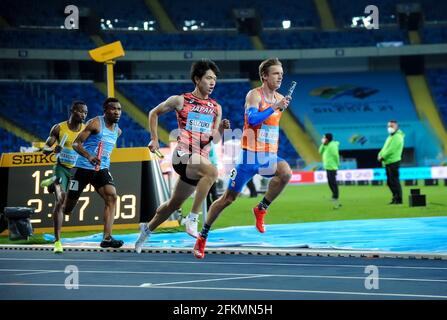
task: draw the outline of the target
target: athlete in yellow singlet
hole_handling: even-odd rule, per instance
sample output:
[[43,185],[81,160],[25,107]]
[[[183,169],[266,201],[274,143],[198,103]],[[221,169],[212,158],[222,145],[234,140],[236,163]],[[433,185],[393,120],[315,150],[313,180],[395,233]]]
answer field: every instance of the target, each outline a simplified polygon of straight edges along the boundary
[[[55,243],[54,252],[59,253],[64,252],[60,240],[60,236],[63,218],[62,207],[68,189],[68,185],[70,178],[70,170],[76,163],[78,153],[72,148],[72,144],[78,135],[85,127],[84,122],[88,113],[87,105],[81,101],[74,101],[70,110],[70,116],[68,120],[54,125],[51,130],[42,152],[47,155],[53,152],[57,155],[57,161],[53,169],[54,173],[52,177],[43,181],[41,186],[48,186],[50,191],[55,193],[55,204],[53,212]],[[52,146],[57,142],[57,145],[53,151]]]
[[292,173],[289,164],[277,155],[279,132],[279,124],[283,110],[288,107],[290,97],[285,97],[277,92],[281,85],[283,74],[282,63],[276,58],[263,61],[259,67],[259,75],[262,83],[260,87],[250,90],[246,96],[244,125],[241,144],[242,151],[237,164],[230,174],[230,180],[228,188],[224,194],[212,204],[208,213],[206,222],[197,239],[194,249],[195,258],[203,259],[207,235],[210,228],[221,212],[235,200],[246,184],[256,173],[266,177],[272,177],[264,198],[253,210],[256,221],[256,228],[260,233],[265,233],[264,219],[269,205],[282,191],[289,181]]

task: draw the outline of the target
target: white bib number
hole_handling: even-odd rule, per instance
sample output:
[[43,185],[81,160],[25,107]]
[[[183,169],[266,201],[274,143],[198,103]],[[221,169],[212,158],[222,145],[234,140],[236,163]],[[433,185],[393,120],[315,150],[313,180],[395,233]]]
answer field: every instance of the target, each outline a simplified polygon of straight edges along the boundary
[[72,191],[78,191],[79,189],[79,182],[76,180],[70,180],[69,183],[69,190]]
[[186,130],[193,132],[206,134],[210,134],[211,132],[214,117],[211,115],[204,114],[193,112],[189,112],[188,114],[186,126]]
[[271,144],[275,144],[278,142],[279,134],[279,127],[277,126],[270,126],[263,124],[261,128],[258,133],[258,141],[261,142]]

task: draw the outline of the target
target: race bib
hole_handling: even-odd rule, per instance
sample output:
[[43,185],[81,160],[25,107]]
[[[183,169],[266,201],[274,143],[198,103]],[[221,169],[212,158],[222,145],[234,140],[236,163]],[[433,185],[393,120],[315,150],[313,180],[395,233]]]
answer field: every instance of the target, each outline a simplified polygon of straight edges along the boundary
[[211,115],[204,114],[193,112],[189,112],[188,114],[187,121],[185,129],[192,132],[199,133],[207,134],[211,134],[211,131],[214,117]]
[[70,180],[69,183],[69,190],[72,191],[79,191],[79,181],[75,180]]
[[229,178],[232,180],[236,180],[235,179],[237,175],[237,169],[235,168],[233,168],[230,172]]
[[258,132],[258,139],[256,139],[260,142],[271,144],[276,144],[278,140],[279,136],[279,127],[277,126],[270,126],[263,124],[261,128]]
[[78,157],[78,153],[74,150],[70,149],[65,149],[65,148],[59,153],[58,158],[61,164],[67,165],[70,166],[74,166]]

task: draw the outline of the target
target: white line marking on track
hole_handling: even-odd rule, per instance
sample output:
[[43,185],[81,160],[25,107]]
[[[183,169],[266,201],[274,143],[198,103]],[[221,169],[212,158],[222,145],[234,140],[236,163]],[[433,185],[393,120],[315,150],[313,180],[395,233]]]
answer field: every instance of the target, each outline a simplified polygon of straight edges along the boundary
[[[283,289],[246,288],[235,288],[231,287],[227,288],[219,287],[193,287],[171,286],[150,286],[149,288],[162,289],[172,289],[195,290],[205,290],[228,291],[258,292],[267,292],[290,293],[328,294],[341,295],[381,296],[394,297],[423,298],[447,299],[447,296],[439,295],[425,295],[419,294],[397,293],[364,292],[338,291],[325,291],[305,290]],[[132,289],[137,288],[146,288],[139,285],[109,285],[87,284],[79,284],[80,287],[112,288],[128,288]],[[0,286],[27,286],[50,287],[65,287],[65,284],[51,284],[39,283],[35,284],[15,283],[0,283]]]
[[276,289],[240,288],[233,288],[211,287],[192,287],[170,286],[165,287],[157,287],[162,288],[192,290],[207,290],[230,291],[269,292],[295,293],[304,293],[323,294],[354,295],[377,296],[409,297],[426,298],[430,298],[447,299],[447,296],[429,295],[424,295],[401,293],[375,293],[369,292],[331,291],[316,291],[312,290]]
[[[299,263],[295,264],[291,263],[278,263],[234,262],[227,262],[221,261],[217,262],[209,261],[199,261],[195,262],[191,261],[181,261],[159,260],[123,260],[101,259],[62,259],[52,258],[54,259],[39,258],[35,259],[31,258],[0,258],[0,260],[11,261],[31,261],[74,262],[92,262],[99,263],[97,262],[118,263],[157,263],[180,264],[219,265],[242,265],[265,266],[282,266],[305,267],[328,267],[332,268],[336,267],[345,268],[364,268],[368,265],[374,263],[374,260],[370,260],[363,265],[329,264],[313,264]],[[397,269],[431,270],[447,270],[447,267],[411,266],[405,266],[379,265],[375,264],[378,268]]]
[[162,286],[175,284],[194,283],[206,282],[221,281],[231,280],[250,279],[254,278],[271,277],[268,275],[252,275],[250,276],[233,277],[227,278],[218,278],[212,279],[198,280],[184,281],[176,282],[164,283],[152,284],[152,286]]
[[[300,278],[332,279],[336,279],[357,280],[357,279],[364,280],[366,276],[346,276],[324,275],[315,275],[293,274],[259,274],[237,273],[219,273],[197,272],[170,272],[148,271],[123,271],[95,270],[79,270],[78,273],[105,274],[125,274],[148,275],[180,275],[187,276],[185,275],[198,276],[238,276],[245,277],[258,276],[267,277]],[[380,281],[398,281],[421,282],[435,282],[446,283],[447,279],[438,279],[416,278],[398,278],[380,277]],[[18,275],[29,275],[43,273],[64,273],[64,270],[50,270],[28,269],[0,269],[0,272],[31,272],[33,273],[15,274]]]
[[[38,271],[29,273],[15,274],[15,276],[19,276],[32,275],[40,274],[51,273],[63,272],[64,271],[54,270],[41,270],[43,271]],[[28,271],[26,270],[14,270],[17,271]],[[1,268],[0,271],[2,271]],[[31,269],[30,271],[32,271]]]

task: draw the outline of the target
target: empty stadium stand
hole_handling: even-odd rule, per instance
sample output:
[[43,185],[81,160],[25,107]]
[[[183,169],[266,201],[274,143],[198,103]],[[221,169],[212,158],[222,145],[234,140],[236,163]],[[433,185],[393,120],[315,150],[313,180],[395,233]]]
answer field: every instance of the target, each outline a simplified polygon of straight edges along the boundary
[[[102,108],[102,103],[105,98],[99,91],[97,91],[91,82],[77,83],[79,82],[2,82],[0,85],[0,115],[8,119],[44,140],[48,135],[50,129],[53,124],[66,120],[69,114],[68,110],[73,100],[81,100],[86,102],[89,110],[88,119],[92,118],[103,113]],[[118,142],[118,147],[126,147],[141,146],[147,144],[148,133],[145,129],[138,125],[123,112],[119,124],[123,129],[123,133]]]
[[439,112],[444,124],[444,127],[447,127],[447,69],[429,69],[426,73],[429,85],[431,90],[432,96],[438,108]]
[[0,155],[1,153],[12,152],[16,152],[20,151],[20,147],[25,146],[30,146],[30,143],[29,143],[22,139],[7,131],[2,128],[0,128]]

